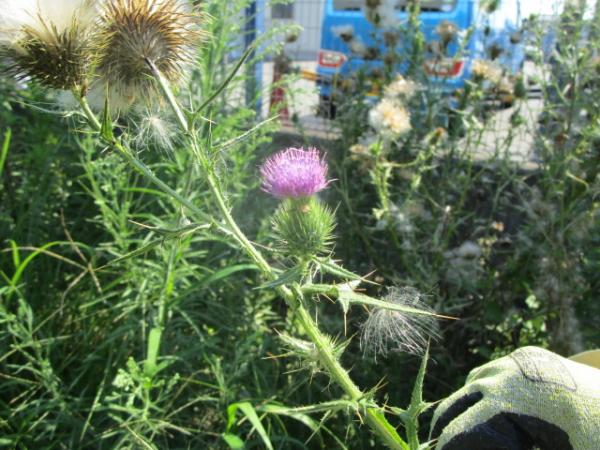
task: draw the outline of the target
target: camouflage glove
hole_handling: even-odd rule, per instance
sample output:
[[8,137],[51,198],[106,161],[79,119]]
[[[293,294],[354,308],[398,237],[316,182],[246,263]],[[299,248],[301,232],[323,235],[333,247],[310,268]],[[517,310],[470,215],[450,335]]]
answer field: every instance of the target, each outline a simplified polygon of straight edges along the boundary
[[435,411],[430,439],[439,439],[435,450],[600,450],[600,370],[568,360],[548,351],[535,347],[524,347],[507,356],[491,362],[471,371],[464,387],[442,402]]

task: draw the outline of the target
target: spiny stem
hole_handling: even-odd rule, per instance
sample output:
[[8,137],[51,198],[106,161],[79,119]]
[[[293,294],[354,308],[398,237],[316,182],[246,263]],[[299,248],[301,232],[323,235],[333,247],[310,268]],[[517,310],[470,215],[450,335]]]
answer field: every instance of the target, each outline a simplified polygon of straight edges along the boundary
[[[101,135],[102,140],[114,150],[139,172],[153,183],[162,191],[176,200],[192,212],[201,220],[205,220],[205,215],[200,209],[165,183],[152,172],[152,170],[136,157],[118,141],[114,139],[107,139]],[[102,126],[100,122],[89,106],[87,99],[76,94],[80,105],[89,123],[96,132],[100,133]]]
[[[243,233],[232,216],[221,189],[220,184],[213,171],[204,152],[200,150],[195,134],[189,130],[189,125],[168,84],[154,65],[150,66],[156,77],[160,87],[177,117],[180,126],[188,138],[199,163],[205,170],[209,187],[228,229],[242,248],[257,265],[265,277],[271,281],[276,277],[272,268],[259,251]],[[286,302],[297,310],[300,323],[318,351],[320,360],[332,379],[336,381],[348,396],[354,401],[358,401],[364,397],[364,393],[354,384],[347,372],[341,365],[333,353],[326,337],[320,330],[304,306],[302,298],[293,292],[286,286],[280,286],[276,289]],[[378,408],[372,407],[366,407],[366,422],[371,428],[385,443],[391,450],[408,450],[408,447]],[[113,139],[108,144],[119,152],[136,170],[156,184],[166,193],[190,209],[192,213],[200,217],[205,216],[200,210],[156,177],[151,170],[124,148],[120,143]],[[84,97],[77,96],[90,124],[97,132],[101,132],[102,126],[89,107]]]
[[150,69],[154,77],[157,81],[170,106],[176,115],[179,124],[186,134],[189,132],[189,126],[188,121],[183,111],[178,104],[174,94],[170,88],[168,82],[151,59],[146,58],[146,63]]

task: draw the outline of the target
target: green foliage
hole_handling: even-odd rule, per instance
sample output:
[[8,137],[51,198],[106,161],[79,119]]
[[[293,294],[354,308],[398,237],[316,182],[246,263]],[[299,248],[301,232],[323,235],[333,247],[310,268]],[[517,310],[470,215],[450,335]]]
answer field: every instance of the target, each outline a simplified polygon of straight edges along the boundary
[[[137,136],[145,118],[113,118],[106,107],[100,130],[104,139],[135,143],[130,150],[152,172],[201,213],[201,219],[132,170],[115,151],[102,147],[92,135],[66,131],[86,127],[79,114],[66,117],[48,113],[49,98],[34,84],[23,89],[0,77],[0,325],[0,448],[161,449],[339,448],[357,450],[383,447],[364,425],[370,422],[406,437],[411,450],[425,447],[430,403],[459,388],[470,368],[524,345],[541,345],[565,353],[598,345],[600,230],[598,218],[600,124],[597,68],[598,33],[588,32],[580,17],[565,16],[558,49],[550,66],[534,58],[549,73],[538,81],[544,101],[540,124],[527,122],[523,80],[518,78],[508,134],[485,160],[472,157],[492,128],[501,102],[498,90],[474,79],[453,101],[428,84],[422,68],[426,43],[419,31],[416,13],[403,27],[411,78],[424,86],[405,106],[411,111],[413,131],[394,142],[365,141],[371,104],[366,94],[389,84],[395,76],[391,68],[378,76],[359,71],[352,83],[341,86],[336,123],[341,138],[327,149],[335,180],[321,198],[275,205],[258,191],[257,160],[276,149],[270,140],[276,121],[259,122],[253,107],[260,94],[251,90],[253,63],[280,51],[276,29],[261,35],[253,51],[234,61],[245,26],[240,18],[250,2],[209,0],[205,6],[211,38],[203,48],[188,89],[180,93],[184,104],[202,124],[198,133],[208,145],[206,166],[214,170],[240,227],[270,259],[282,264],[270,278],[261,276],[261,265],[242,253],[216,212],[218,208],[203,169],[188,146],[176,137],[169,146]],[[393,353],[376,362],[364,357],[355,334],[369,313],[382,308],[408,314],[459,316],[460,320],[441,320],[441,339],[431,344],[423,360]],[[435,313],[380,300],[381,285],[415,286]],[[534,168],[515,165],[508,156],[523,132],[532,138],[538,163]],[[329,334],[316,340],[302,322],[314,317]],[[340,385],[330,371],[337,363],[352,369]],[[281,302],[281,290],[289,287],[300,302],[292,305]],[[533,21],[530,40],[540,47],[543,33]],[[234,102],[242,92],[250,92],[249,98]],[[177,117],[160,117],[170,126]]]

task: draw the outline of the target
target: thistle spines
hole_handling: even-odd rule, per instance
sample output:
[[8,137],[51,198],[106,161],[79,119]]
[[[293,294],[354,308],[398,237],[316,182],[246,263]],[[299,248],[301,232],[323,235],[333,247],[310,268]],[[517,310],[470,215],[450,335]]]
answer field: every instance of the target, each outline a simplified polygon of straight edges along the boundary
[[274,230],[283,248],[291,255],[303,260],[329,252],[333,241],[333,234],[335,227],[335,219],[333,213],[329,207],[321,203],[315,196],[306,198],[294,199],[285,199],[274,214],[273,221]]

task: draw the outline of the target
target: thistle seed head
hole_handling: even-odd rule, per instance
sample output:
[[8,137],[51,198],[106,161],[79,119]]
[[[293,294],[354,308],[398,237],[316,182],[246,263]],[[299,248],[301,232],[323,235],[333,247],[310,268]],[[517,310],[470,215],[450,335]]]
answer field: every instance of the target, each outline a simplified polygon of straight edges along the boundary
[[[429,340],[438,336],[436,319],[433,315],[404,312],[382,308],[376,308],[363,325],[360,344],[365,354],[369,353],[385,357],[391,352],[403,352],[420,355],[424,353]],[[391,288],[383,300],[390,303],[426,313],[434,312],[424,302],[421,295],[416,289],[409,287],[402,288]]]
[[387,86],[384,89],[384,95],[386,98],[393,99],[402,98],[400,99],[410,100],[416,93],[419,89],[418,84],[410,80],[405,78],[401,75],[397,75],[395,79]]
[[202,15],[198,12],[191,11],[182,0],[106,0],[101,17],[102,33],[99,40],[101,57],[97,69],[102,81],[104,91],[108,92],[110,100],[119,105],[130,105],[140,100],[150,105],[158,92],[148,63],[153,64],[167,81],[173,85],[178,85],[186,79],[187,70],[193,61],[197,48],[202,41],[203,34],[200,30]]
[[396,139],[405,134],[411,130],[410,113],[401,103],[389,98],[384,98],[369,111],[368,119],[370,125],[384,137],[387,139]]
[[98,8],[96,0],[65,0],[58,2],[47,0],[8,0],[0,12],[0,48],[9,61],[8,70],[19,79],[34,79],[46,86],[55,89],[68,90],[86,87],[95,60],[94,42],[97,31],[95,24]]

